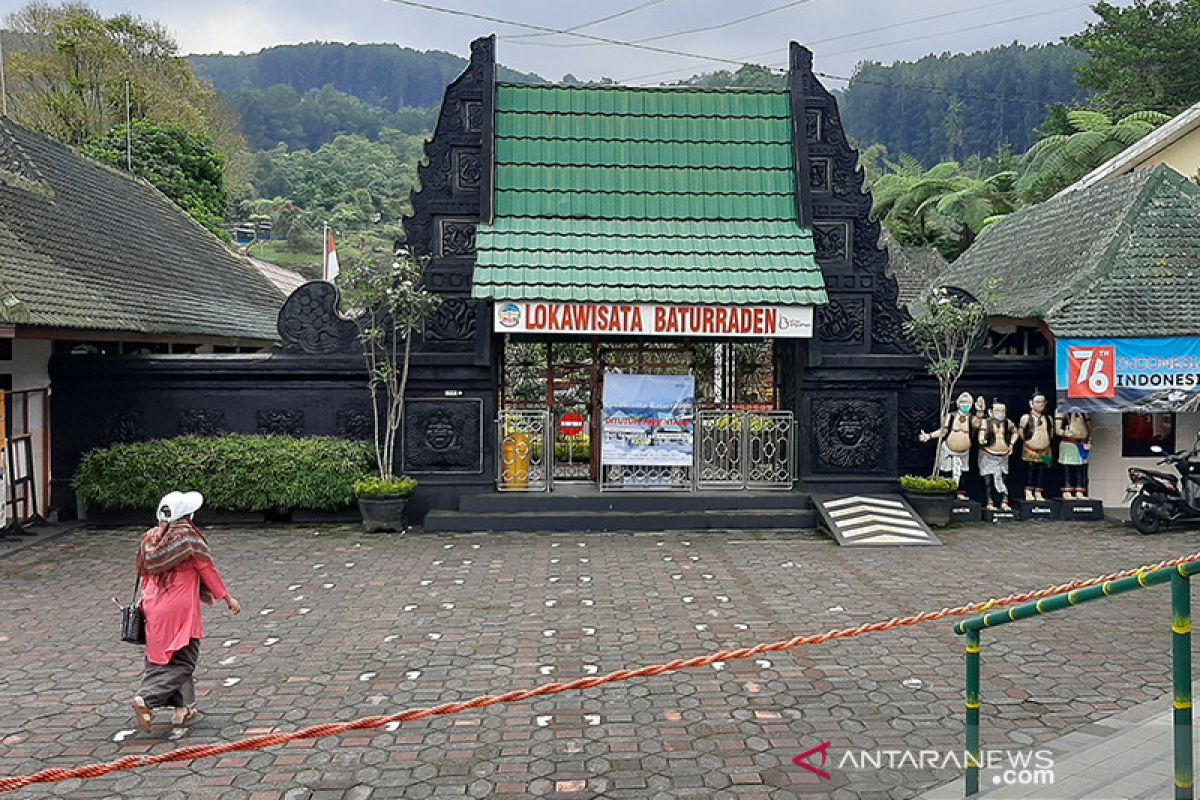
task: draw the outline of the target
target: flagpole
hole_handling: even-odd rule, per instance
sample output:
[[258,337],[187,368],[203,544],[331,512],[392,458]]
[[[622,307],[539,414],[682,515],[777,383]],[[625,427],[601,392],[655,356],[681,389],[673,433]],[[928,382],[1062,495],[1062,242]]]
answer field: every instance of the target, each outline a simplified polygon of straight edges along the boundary
[[3,38],[0,34],[0,116],[8,117],[8,107],[6,81],[4,63]]
[[328,222],[323,222],[322,247],[323,259],[322,272],[323,280],[328,282],[328,268],[329,250],[328,245],[329,229]]

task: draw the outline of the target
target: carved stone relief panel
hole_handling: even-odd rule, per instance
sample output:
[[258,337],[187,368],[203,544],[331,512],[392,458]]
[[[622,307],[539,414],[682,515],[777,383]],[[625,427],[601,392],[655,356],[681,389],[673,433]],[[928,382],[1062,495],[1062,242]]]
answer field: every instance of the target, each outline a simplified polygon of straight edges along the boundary
[[484,117],[482,101],[472,100],[467,100],[462,103],[464,127],[467,132],[478,132],[482,131]]
[[809,164],[809,181],[812,194],[828,194],[831,190],[831,177],[832,165],[830,159],[815,157],[811,157]]
[[457,343],[470,341],[474,338],[476,330],[476,310],[474,304],[468,298],[458,298],[448,297],[443,299],[435,314],[427,320],[424,335],[425,341],[431,343]]
[[339,437],[358,440],[366,440],[371,439],[374,433],[374,423],[370,412],[359,409],[340,409],[336,415],[336,428]]
[[856,472],[883,472],[886,468],[884,449],[887,420],[887,404],[881,400],[849,398],[814,398],[811,403],[811,418],[812,464],[815,472],[833,473]]
[[438,220],[439,236],[439,255],[444,257],[467,256],[473,256],[476,251],[476,221],[467,219],[455,219],[443,218]]
[[813,232],[816,255],[818,260],[839,261],[847,260],[849,256],[849,225],[845,222],[815,222],[813,226]]
[[179,435],[215,436],[227,432],[225,421],[225,411],[218,409],[184,409],[179,412],[178,427]]
[[123,409],[101,414],[101,424],[102,438],[105,443],[128,443],[142,441],[146,439],[144,420],[144,412],[140,409]]
[[817,330],[820,341],[841,344],[864,342],[866,321],[866,297],[831,297],[829,304],[818,308],[817,315]]
[[818,143],[822,141],[823,127],[822,115],[820,109],[807,109],[805,113],[805,124],[806,138],[809,143]]
[[274,410],[259,410],[256,416],[258,433],[266,435],[301,436],[304,432],[304,411],[297,409],[276,409]]
[[459,399],[430,398],[407,400],[405,404],[405,418],[403,434],[403,472],[416,474],[481,474],[483,470],[483,405],[481,399]]
[[476,149],[454,149],[453,156],[454,187],[457,191],[465,193],[475,193],[479,191],[482,175],[481,155]]

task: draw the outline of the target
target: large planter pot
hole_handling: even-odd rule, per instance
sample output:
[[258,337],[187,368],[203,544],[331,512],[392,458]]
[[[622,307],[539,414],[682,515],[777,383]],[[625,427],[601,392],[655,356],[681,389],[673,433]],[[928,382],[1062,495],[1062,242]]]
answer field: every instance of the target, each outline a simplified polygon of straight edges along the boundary
[[905,490],[901,493],[917,514],[931,527],[946,527],[950,522],[955,496],[953,492],[916,492],[909,490]]
[[405,528],[409,495],[396,496],[359,497],[358,502],[364,528],[369,532],[392,531],[402,532]]

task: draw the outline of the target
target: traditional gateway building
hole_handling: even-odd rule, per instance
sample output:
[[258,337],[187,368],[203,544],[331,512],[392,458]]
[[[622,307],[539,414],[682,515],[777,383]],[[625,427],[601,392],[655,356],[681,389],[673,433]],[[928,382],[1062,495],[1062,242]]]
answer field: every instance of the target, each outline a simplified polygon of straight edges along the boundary
[[[905,405],[901,394],[921,368],[902,337],[903,313],[853,151],[844,136],[835,100],[812,74],[810,51],[793,43],[786,90],[730,90],[497,84],[493,38],[474,41],[470,66],[448,89],[406,230],[414,253],[431,258],[428,284],[446,295],[441,316],[458,320],[454,336],[425,342],[433,350],[470,356],[474,391],[447,383],[443,399],[411,402],[404,469],[440,483],[452,469],[480,488],[524,491],[524,508],[549,507],[534,491],[560,495],[573,480],[609,489],[741,490],[864,486],[891,487],[903,466],[897,442],[915,431],[927,412]],[[479,430],[483,446],[469,457],[438,447],[454,431]],[[487,520],[471,513],[435,515],[429,525],[477,527]],[[465,511],[498,507],[466,503]]]
[[[429,530],[813,526],[810,494],[895,489],[898,474],[929,471],[934,447],[917,445],[917,433],[936,426],[937,390],[903,336],[906,319],[854,152],[843,132],[836,102],[812,73],[811,52],[793,43],[786,88],[779,90],[541,86],[497,84],[493,38],[474,41],[468,69],[448,87],[406,228],[408,248],[429,260],[426,283],[445,300],[415,342],[398,469],[420,481],[413,505]],[[114,442],[192,433],[248,432],[369,437],[370,408],[354,326],[337,314],[334,287],[315,281],[295,289],[279,314],[280,347],[268,356],[154,355],[106,358],[66,353],[52,362],[58,410],[79,424],[59,427],[54,441],[56,504],[71,509],[69,480],[82,451]],[[1053,379],[1048,362],[1027,360],[1004,344],[977,358],[968,389],[1016,401]]]

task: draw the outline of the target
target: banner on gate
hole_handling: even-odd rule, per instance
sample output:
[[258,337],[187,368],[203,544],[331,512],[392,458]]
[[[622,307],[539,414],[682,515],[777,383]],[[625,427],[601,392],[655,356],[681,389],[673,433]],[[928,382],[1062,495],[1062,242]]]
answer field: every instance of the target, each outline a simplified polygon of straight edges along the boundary
[[1056,346],[1057,411],[1090,413],[1103,412],[1124,412],[1151,413],[1200,411],[1200,337],[1178,338],[1058,339]]
[[694,376],[634,375],[605,373],[603,387],[603,427],[602,460],[605,465],[689,466],[693,463]]

